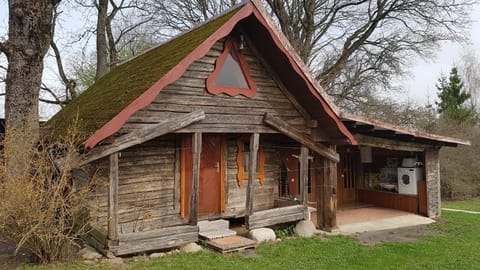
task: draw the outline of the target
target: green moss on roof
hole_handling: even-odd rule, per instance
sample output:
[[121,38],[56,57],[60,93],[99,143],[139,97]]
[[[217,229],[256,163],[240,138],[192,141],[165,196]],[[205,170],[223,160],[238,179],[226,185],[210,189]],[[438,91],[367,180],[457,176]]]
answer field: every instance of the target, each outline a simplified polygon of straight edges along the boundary
[[46,123],[47,128],[52,128],[54,138],[65,134],[70,125],[78,118],[79,122],[82,127],[81,140],[84,140],[109,121],[142,94],[203,42],[239,11],[240,7],[207,23],[129,61],[114,68],[60,111]]

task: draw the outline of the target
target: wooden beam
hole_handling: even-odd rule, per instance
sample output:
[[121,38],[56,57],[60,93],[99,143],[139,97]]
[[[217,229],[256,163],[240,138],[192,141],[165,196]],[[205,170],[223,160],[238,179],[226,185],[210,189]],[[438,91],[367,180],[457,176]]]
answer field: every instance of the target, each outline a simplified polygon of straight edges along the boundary
[[418,152],[423,152],[427,148],[431,148],[431,145],[422,144],[410,142],[404,142],[397,140],[391,139],[381,138],[370,136],[359,134],[354,134],[354,136],[357,141],[359,145],[364,146],[383,148],[391,150],[405,151]]
[[325,169],[327,165],[325,159],[318,158],[315,162],[315,167],[318,168],[323,168],[321,169],[316,169],[315,171],[316,175],[315,192],[316,203],[317,227],[321,229],[325,228],[324,227],[324,203],[325,181]]
[[198,220],[199,189],[200,167],[200,163],[202,143],[202,133],[194,133],[192,139],[192,185],[190,203],[190,224],[196,225]]
[[295,128],[291,126],[286,122],[277,117],[271,115],[265,112],[264,118],[264,122],[279,130],[281,132],[287,136],[306,146],[324,157],[334,162],[338,163],[340,160],[338,153],[323,145],[315,143],[312,139],[303,134]]
[[109,193],[108,206],[108,236],[110,240],[114,241],[118,240],[118,178],[119,180],[118,173],[118,152],[117,152],[110,155],[110,161],[109,184],[109,190],[108,195]]
[[325,159],[324,180],[324,187],[323,200],[324,198],[322,213],[323,211],[323,229],[330,231],[336,228],[337,224],[336,217],[337,203],[337,199],[336,195],[337,191],[337,163]]
[[249,175],[248,180],[246,204],[246,211],[245,215],[248,216],[252,215],[253,211],[254,187],[257,165],[258,154],[259,144],[259,133],[253,133],[250,138],[250,146],[248,171]]
[[304,219],[308,219],[308,166],[308,156],[309,150],[306,146],[302,145],[300,155],[299,161],[300,163],[300,184],[301,188],[302,202],[306,209]]
[[117,138],[114,143],[107,145],[97,147],[91,151],[84,157],[77,157],[77,161],[74,163],[74,167],[80,167],[91,162],[120,151],[135,145],[137,145],[147,141],[190,125],[201,120],[205,119],[205,112],[198,110],[193,112],[172,118],[169,120],[152,126],[148,128],[139,129]]

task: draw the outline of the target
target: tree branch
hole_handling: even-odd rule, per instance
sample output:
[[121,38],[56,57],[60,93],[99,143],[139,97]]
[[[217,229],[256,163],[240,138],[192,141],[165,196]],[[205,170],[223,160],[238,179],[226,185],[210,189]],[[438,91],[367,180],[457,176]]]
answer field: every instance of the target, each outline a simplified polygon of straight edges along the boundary
[[8,41],[3,41],[5,42],[0,42],[0,53],[2,52],[8,57],[10,54],[11,50],[10,45]]
[[48,100],[40,98],[39,100],[46,103],[50,104],[54,104],[62,106],[68,103],[66,102],[68,101],[64,101],[60,100],[60,99],[53,90],[48,87],[43,83],[40,89],[45,91],[51,95],[55,100],[54,101],[50,100]]

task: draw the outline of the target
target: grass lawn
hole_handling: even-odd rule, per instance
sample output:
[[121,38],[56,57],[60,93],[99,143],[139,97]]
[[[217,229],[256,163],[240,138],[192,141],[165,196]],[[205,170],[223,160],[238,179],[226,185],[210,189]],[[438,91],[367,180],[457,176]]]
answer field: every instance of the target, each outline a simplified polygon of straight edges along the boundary
[[447,208],[460,209],[465,210],[476,211],[480,212],[480,198],[477,198],[472,200],[458,201],[442,201],[442,207]]
[[[432,235],[424,236],[419,241],[408,243],[386,243],[375,246],[366,246],[351,238],[342,236],[334,236],[326,238],[319,238],[303,239],[295,238],[272,244],[263,244],[258,247],[255,252],[259,256],[245,257],[239,253],[224,255],[207,251],[194,254],[180,254],[143,261],[126,260],[127,264],[123,269],[370,269],[480,269],[480,215],[444,211],[441,222],[429,226],[439,232]],[[106,266],[89,266],[78,263],[69,263],[56,266],[26,267],[26,269],[110,269]],[[477,199],[471,203],[465,203],[472,206],[471,210],[480,209],[480,200]]]

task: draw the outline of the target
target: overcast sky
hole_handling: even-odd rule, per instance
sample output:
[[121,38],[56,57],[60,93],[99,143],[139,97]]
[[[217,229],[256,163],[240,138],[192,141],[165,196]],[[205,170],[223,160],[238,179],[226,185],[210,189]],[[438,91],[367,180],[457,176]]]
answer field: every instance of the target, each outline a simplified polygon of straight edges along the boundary
[[[424,105],[427,101],[433,102],[437,96],[437,90],[435,86],[441,74],[448,75],[452,67],[459,62],[460,56],[462,52],[462,46],[459,44],[449,43],[444,44],[434,59],[429,60],[428,62],[418,59],[411,71],[413,75],[410,79],[406,79],[403,84],[409,94],[404,99],[410,98]],[[480,58],[480,4],[477,4],[472,11],[472,17],[473,22],[470,33],[471,45],[476,52],[478,58]]]
[[[406,93],[399,93],[398,98],[405,100],[410,100],[422,105],[428,102],[434,102],[437,95],[435,85],[441,74],[447,75],[454,64],[459,62],[462,49],[462,45],[450,43],[445,43],[435,57],[426,61],[419,58],[412,66],[411,70],[412,76],[401,80],[400,84],[404,86]],[[470,30],[471,44],[480,59],[480,4],[477,4],[472,11],[472,19],[474,22]],[[73,20],[68,16],[63,18],[63,20],[59,26],[64,25],[63,29],[59,29],[56,31],[71,37],[73,33],[77,33],[82,27],[80,20]],[[0,39],[7,31],[8,20],[7,13],[7,0],[0,0]],[[49,61],[45,66],[45,72],[56,72],[55,62]],[[0,109],[0,116],[3,116],[3,97],[0,100],[1,111]],[[41,114],[45,114],[52,110],[43,108]],[[55,76],[50,76],[45,80],[56,80]],[[68,26],[75,29],[64,29]],[[0,63],[3,61],[0,57]]]

